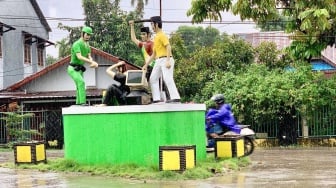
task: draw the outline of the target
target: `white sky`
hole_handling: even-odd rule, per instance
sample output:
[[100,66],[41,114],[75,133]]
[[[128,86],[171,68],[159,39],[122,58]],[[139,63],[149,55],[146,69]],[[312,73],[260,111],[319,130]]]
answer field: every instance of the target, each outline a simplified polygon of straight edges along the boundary
[[[57,19],[53,20],[49,18],[65,18],[80,19],[84,18],[82,6],[82,0],[37,0],[38,3],[52,30],[49,34],[49,40],[53,42],[59,41],[63,38],[67,36],[67,32],[57,29],[57,26],[60,21],[63,25],[76,26],[82,26],[84,22],[80,21],[65,21]],[[192,19],[186,15],[187,10],[191,7],[191,0],[161,0],[162,4],[162,21],[189,21]],[[216,28],[222,32],[225,32],[229,34],[237,33],[241,33],[256,32],[255,25],[251,24],[240,24],[234,23],[232,24],[212,24],[212,27]],[[145,7],[145,18],[149,18],[152,16],[156,16],[160,15],[160,0],[148,0],[148,3]],[[178,27],[182,25],[190,25],[192,24],[168,23],[164,23],[163,29],[166,33],[170,33],[177,30]],[[234,22],[240,20],[239,17],[233,15],[229,13],[223,13],[223,18],[222,16],[224,22],[230,21]],[[121,9],[128,11],[135,9],[131,5],[130,0],[122,0]],[[57,58],[58,50],[53,46],[48,46],[47,49],[47,53]],[[196,26],[201,26],[199,25],[193,25]]]

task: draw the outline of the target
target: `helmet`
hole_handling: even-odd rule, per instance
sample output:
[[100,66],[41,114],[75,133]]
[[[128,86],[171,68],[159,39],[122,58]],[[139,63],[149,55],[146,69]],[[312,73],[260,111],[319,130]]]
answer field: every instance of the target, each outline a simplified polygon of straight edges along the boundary
[[93,34],[92,29],[91,27],[85,26],[82,28],[82,32],[87,33],[87,34],[92,35]]
[[211,100],[218,104],[220,104],[224,103],[224,101],[225,99],[223,94],[217,94],[213,96],[212,95]]

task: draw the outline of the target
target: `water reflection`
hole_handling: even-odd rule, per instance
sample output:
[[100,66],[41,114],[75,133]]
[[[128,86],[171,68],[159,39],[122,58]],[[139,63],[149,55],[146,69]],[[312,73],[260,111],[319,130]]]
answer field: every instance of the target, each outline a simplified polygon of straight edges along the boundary
[[306,149],[279,149],[257,150],[251,157],[252,164],[249,168],[233,173],[228,173],[219,177],[210,178],[205,180],[171,181],[167,182],[159,181],[149,181],[127,180],[105,177],[81,175],[70,173],[63,173],[41,172],[29,170],[17,170],[0,168],[0,188],[91,188],[108,187],[127,188],[131,187],[138,188],[233,188],[241,188],[246,187],[250,188],[269,187],[286,188],[290,187],[307,188],[323,187],[332,188],[336,188],[336,173],[335,169],[336,165],[335,154],[336,156],[336,148]]
[[81,175],[76,175],[72,173],[67,174],[61,173],[41,172],[29,170],[17,170],[0,168],[0,188],[28,188],[32,187],[37,188],[91,188],[109,187],[126,188],[132,187],[137,188],[227,188],[247,187],[250,188],[269,187],[286,188],[290,187],[309,188],[321,187],[336,188],[336,162],[335,158],[336,154],[336,149],[326,149],[318,150],[308,149],[303,150],[297,149],[285,150],[281,149],[263,150],[258,150],[255,154],[251,156],[252,165],[248,168],[234,173],[229,172],[225,175],[204,180],[186,181],[148,181],[128,180],[105,177]]
[[83,188],[100,187],[105,187],[128,188],[130,187],[135,188],[159,188],[157,187],[164,188],[220,188],[225,187],[225,188],[229,187],[242,188],[246,187],[245,184],[245,173],[240,172],[238,173],[230,174],[223,176],[209,179],[205,180],[200,180],[194,181],[196,180],[174,181],[149,181],[129,180],[119,179],[104,177],[84,177],[86,178],[78,177],[67,177],[66,179],[67,187],[71,188],[75,188],[79,187]]
[[55,173],[44,173],[35,171],[27,170],[17,170],[2,168],[0,168],[0,187],[13,188],[42,188],[66,187],[65,182],[62,177]]
[[222,185],[231,185],[237,188],[244,188],[245,186],[245,180],[246,182],[245,173],[243,172],[237,172],[239,173],[228,174],[221,177],[214,178],[214,181],[213,179],[212,183]]
[[229,175],[218,178],[214,178],[207,180],[195,181],[191,180],[183,181],[151,181],[129,180],[120,179],[108,177],[90,176],[83,175],[65,174],[60,174],[49,172],[42,172],[27,170],[16,170],[10,169],[0,168],[0,187],[13,188],[90,188],[94,187],[129,188],[129,187],[136,188],[158,188],[156,187],[165,188],[219,188],[223,185],[227,185],[224,187],[244,187],[245,177],[241,173],[234,175]]

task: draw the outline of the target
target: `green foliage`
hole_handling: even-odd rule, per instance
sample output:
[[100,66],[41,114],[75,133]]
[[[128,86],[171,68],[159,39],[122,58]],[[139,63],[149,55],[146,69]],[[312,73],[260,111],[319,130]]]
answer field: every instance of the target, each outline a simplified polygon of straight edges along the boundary
[[238,0],[232,7],[232,12],[236,15],[240,15],[241,20],[245,20],[250,19],[259,23],[265,22],[268,20],[278,19],[278,12],[276,8],[276,1],[272,0],[254,1]]
[[40,135],[40,133],[36,130],[24,127],[24,122],[28,119],[34,116],[34,114],[32,113],[23,113],[19,107],[16,111],[10,112],[3,112],[3,117],[0,118],[5,121],[5,124],[8,135],[10,138],[9,143],[16,142],[22,142],[29,141],[32,134],[33,135]]
[[[59,58],[63,58],[69,55],[70,55],[71,48],[71,44],[69,40],[69,37],[65,38],[60,41],[57,41],[56,46],[58,47],[59,51]],[[64,26],[60,25],[58,26],[61,28]],[[73,40],[74,43],[75,39],[75,37]]]
[[192,3],[192,8],[187,11],[187,15],[189,16],[193,15],[192,18],[192,22],[195,23],[199,23],[206,19],[217,20],[221,20],[222,18],[220,12],[229,10],[232,5],[232,4],[231,0],[214,0],[210,1],[206,0],[193,0]]
[[[180,34],[174,34],[169,38],[172,50],[172,54],[174,55],[174,60],[177,62],[179,62],[183,59],[188,57],[189,55],[189,53],[187,53],[187,49],[185,45],[185,43]],[[177,66],[181,65],[178,63]]]
[[[137,18],[135,14],[132,12],[128,14],[120,9],[118,2],[111,2],[108,0],[92,1],[94,0],[84,0],[83,3],[84,12],[86,16],[85,26],[86,25],[90,26],[94,29],[94,33],[91,38],[91,45],[97,48],[106,52],[128,60],[133,63],[137,59],[130,55],[137,52],[141,56],[139,49],[133,43],[130,39],[130,33],[129,29],[128,20]],[[136,28],[137,32],[140,29]]]
[[180,26],[176,32],[176,34],[179,34],[184,42],[187,49],[187,54],[185,55],[188,55],[192,53],[197,49],[200,47],[204,47],[213,45],[216,41],[220,40],[220,34],[218,30],[216,28],[208,27],[204,29],[203,27],[184,26]]
[[138,14],[142,17],[144,14],[144,5],[148,3],[148,0],[135,0],[131,0],[131,5],[134,6],[135,2],[136,1],[137,1],[136,8],[135,10],[137,13]]
[[285,31],[286,29],[287,24],[290,20],[290,18],[286,16],[280,15],[279,16],[279,17],[271,20],[258,23],[257,22],[257,27],[261,29],[261,31],[265,32],[270,31]]
[[65,30],[69,32],[69,36],[65,38],[60,41],[58,41],[56,45],[58,46],[59,52],[59,57],[64,57],[70,55],[71,51],[70,52],[71,46],[72,44],[81,37],[81,27],[73,27],[64,25],[61,23],[59,23],[58,26],[59,29]]
[[[90,45],[101,50],[129,61],[137,65],[143,65],[143,59],[140,51],[136,45],[131,41],[128,20],[135,19],[133,20],[140,19],[140,13],[139,11],[127,13],[121,10],[119,6],[120,1],[98,0],[83,0],[82,4],[84,9],[85,19],[85,25],[89,26],[93,28],[93,34],[90,40]],[[70,55],[70,47],[81,35],[81,27],[72,27],[59,24],[58,28],[69,31],[69,37],[64,39],[58,43],[59,47],[60,56]],[[135,32],[140,32],[141,24],[135,24]]]
[[46,60],[46,66],[50,65],[56,62],[57,60],[58,59],[48,54]]
[[269,70],[264,64],[252,64],[237,75],[231,72],[221,73],[217,73],[213,82],[206,84],[202,91],[202,96],[200,100],[207,100],[215,93],[224,93],[227,103],[231,103],[239,122],[251,122],[260,123],[266,117],[270,119],[276,119],[279,112],[282,111],[290,113],[291,108],[295,108],[300,114],[307,114],[308,111],[312,111],[324,105],[331,104],[335,105],[336,87],[335,79],[327,79],[321,74],[317,72],[312,72],[310,66],[298,65],[295,66],[295,71],[285,71],[282,69],[277,69]]
[[310,60],[314,57],[319,57],[321,53],[321,51],[325,48],[325,44],[317,44],[313,42],[311,44],[308,40],[308,43],[305,42],[300,40],[295,40],[297,41],[293,41],[290,46],[285,49],[285,50],[298,60],[305,60],[306,62],[310,62]]
[[69,159],[65,160],[58,160],[54,163],[51,163],[51,169],[56,169],[60,171],[78,171],[75,169],[78,169],[80,165],[76,161]]
[[281,52],[278,50],[276,44],[273,42],[261,42],[255,49],[256,63],[263,64],[265,64],[268,68],[272,69],[277,68],[283,68],[288,65],[289,65],[289,62],[285,61],[284,61],[285,56],[283,56],[284,58],[277,58],[279,57]]
[[[331,104],[335,106],[336,86],[335,78],[327,79],[320,72],[312,72],[310,63],[308,66],[304,61],[295,61],[292,55],[299,56],[291,53],[295,52],[314,53],[304,50],[308,48],[300,50],[299,49],[287,51],[278,51],[275,44],[266,42],[261,44],[254,49],[247,43],[235,36],[230,36],[222,35],[219,41],[210,46],[198,47],[189,57],[183,58],[176,63],[175,72],[175,81],[182,97],[183,101],[205,102],[208,108],[213,105],[209,100],[212,95],[218,93],[223,93],[226,97],[227,102],[232,104],[236,116],[240,123],[253,124],[261,124],[266,120],[278,120],[280,113],[292,116],[293,108],[299,113],[309,120],[311,114],[314,110],[322,108],[326,105]],[[175,54],[181,54],[185,53],[183,46],[183,39],[180,43],[181,48],[177,48]],[[292,71],[285,69],[286,66],[290,66],[294,69]],[[257,64],[252,64],[255,58]]]
[[214,44],[210,46],[203,47],[199,47],[195,52],[191,54],[190,58],[186,58],[179,61],[175,66],[175,80],[180,93],[183,98],[183,100],[188,101],[197,100],[197,96],[206,84],[213,81],[215,73],[222,73],[226,71],[233,71],[233,72],[241,70],[245,66],[253,62],[253,49],[250,44],[237,37],[232,37],[224,36],[218,41]]
[[[192,2],[192,7],[188,10],[187,14],[192,17],[193,22],[199,23],[211,17],[220,18],[221,11],[226,11],[230,9],[233,13],[240,16],[241,20],[247,20],[251,19],[260,25],[265,25],[269,22],[280,20],[284,18],[288,19],[286,26],[286,32],[293,34],[293,40],[297,41],[289,50],[294,50],[292,53],[296,59],[308,61],[314,56],[319,55],[323,49],[336,43],[335,32],[336,34],[336,24],[335,19],[336,15],[335,0],[311,1],[281,0],[262,0],[252,1],[242,0],[234,1],[230,0],[216,1],[196,0]],[[235,1],[235,5],[231,3]]]

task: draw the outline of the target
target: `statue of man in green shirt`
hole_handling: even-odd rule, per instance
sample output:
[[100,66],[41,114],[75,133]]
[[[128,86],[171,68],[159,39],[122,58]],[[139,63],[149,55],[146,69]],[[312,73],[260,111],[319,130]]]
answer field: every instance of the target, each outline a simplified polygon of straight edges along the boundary
[[98,67],[98,63],[94,61],[93,60],[91,56],[91,49],[88,43],[88,42],[90,38],[93,33],[91,28],[87,26],[86,26],[82,28],[81,38],[74,42],[71,48],[71,60],[70,64],[67,69],[67,71],[70,76],[74,81],[76,86],[76,105],[87,105],[86,102],[86,92],[85,83],[83,75],[86,69],[84,66],[84,62],[85,63],[91,64],[88,66],[92,68],[96,68]]

